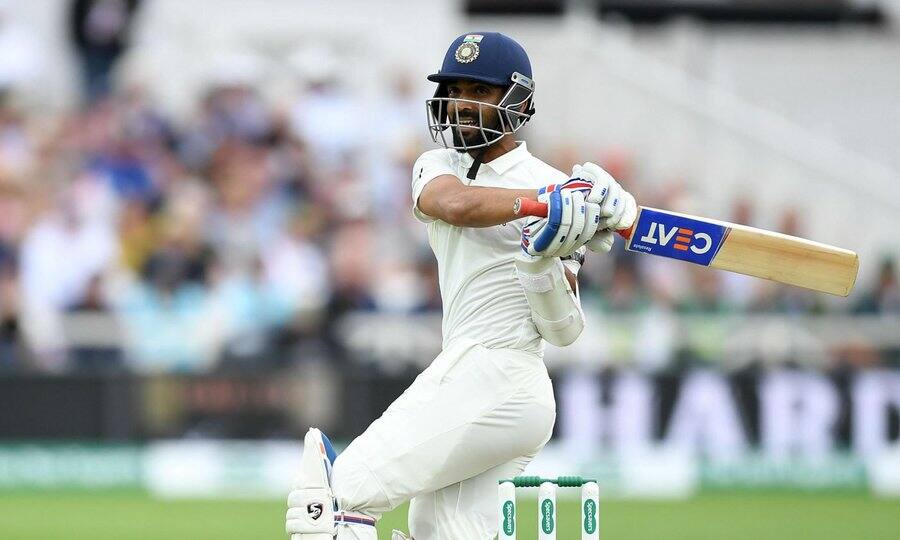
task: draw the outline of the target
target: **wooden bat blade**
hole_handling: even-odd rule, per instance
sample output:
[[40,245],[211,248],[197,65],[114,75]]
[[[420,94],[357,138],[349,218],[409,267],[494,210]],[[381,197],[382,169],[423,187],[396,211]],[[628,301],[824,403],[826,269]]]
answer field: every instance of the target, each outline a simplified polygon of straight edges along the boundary
[[720,269],[772,280],[844,297],[849,295],[856,281],[859,263],[857,254],[848,250],[804,239],[778,233],[732,224],[730,233],[710,266]]

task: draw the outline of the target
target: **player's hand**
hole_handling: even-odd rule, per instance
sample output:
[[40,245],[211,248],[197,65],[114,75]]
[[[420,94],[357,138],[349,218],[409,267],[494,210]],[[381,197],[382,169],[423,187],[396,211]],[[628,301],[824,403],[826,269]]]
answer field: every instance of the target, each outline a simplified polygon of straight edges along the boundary
[[560,184],[552,184],[538,190],[538,196],[555,191],[563,191],[570,190],[582,192],[586,197],[593,188],[594,184],[592,180],[588,178],[584,178],[572,175],[574,176],[564,183]]
[[614,242],[614,231],[630,228],[637,215],[637,206],[634,197],[620,186],[616,180],[598,165],[588,162],[583,165],[576,165],[571,176],[581,178],[592,184],[592,189],[586,198],[586,202],[598,204],[600,208],[600,222],[597,229],[599,231],[587,244],[590,249],[597,252],[609,252]]
[[526,224],[522,244],[524,250],[531,255],[550,257],[561,257],[568,256],[592,238],[597,230],[600,220],[600,208],[598,204],[588,204],[585,200],[593,187],[593,182],[589,179],[574,177],[561,184],[552,184],[540,189],[538,193],[538,201],[548,204],[548,218],[541,220],[534,220]]
[[592,251],[598,253],[608,253],[614,244],[616,234],[611,231],[607,230],[605,231],[601,231],[595,234],[593,238],[587,242],[586,246]]
[[583,189],[554,189],[539,194],[538,201],[548,204],[548,217],[541,219],[534,219],[528,222],[523,229],[522,248],[528,255],[547,257],[563,257],[571,254],[592,238],[600,221],[600,205],[585,202],[587,188]]
[[[572,223],[574,201],[573,200],[573,191],[556,189],[556,186],[549,186],[548,190],[539,192],[538,201],[547,204],[547,217],[531,219],[524,225],[522,237],[522,249],[528,254],[534,256],[551,256],[565,241]],[[582,206],[584,199],[584,195],[580,193]]]

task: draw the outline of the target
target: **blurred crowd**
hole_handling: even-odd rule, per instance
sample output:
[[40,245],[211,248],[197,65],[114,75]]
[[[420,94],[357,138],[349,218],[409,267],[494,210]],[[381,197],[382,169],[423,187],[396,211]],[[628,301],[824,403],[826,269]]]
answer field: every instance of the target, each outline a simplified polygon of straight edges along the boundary
[[[210,82],[189,118],[169,118],[140,86],[116,86],[109,75],[122,48],[120,35],[103,47],[91,46],[90,36],[78,35],[72,46],[81,51],[84,76],[82,103],[68,112],[48,115],[23,105],[12,85],[0,90],[0,369],[57,372],[98,369],[124,369],[148,372],[201,372],[224,366],[279,366],[294,363],[308,354],[326,354],[345,361],[336,324],[344,313],[358,310],[408,314],[441,310],[437,274],[424,229],[410,213],[410,169],[419,153],[433,146],[426,138],[424,107],[414,91],[418,78],[398,75],[385,101],[372,104],[346,87],[334,73],[307,74],[290,105],[267,103],[258,88],[239,80]],[[818,295],[737,276],[625,254],[619,245],[609,257],[590,256],[581,280],[586,304],[614,313],[654,309],[694,313],[756,312],[821,313],[831,308]],[[531,149],[536,155],[567,171],[575,161],[598,160],[645,204],[684,209],[690,194],[682,182],[671,181],[665,189],[645,192],[636,158],[626,150],[599,149],[588,156],[571,148]],[[900,314],[900,292],[894,260],[886,258],[871,289],[856,291],[842,311]],[[737,201],[730,220],[753,225],[753,208],[748,200]],[[786,212],[778,230],[803,235],[798,211]],[[121,2],[123,18],[135,3]]]

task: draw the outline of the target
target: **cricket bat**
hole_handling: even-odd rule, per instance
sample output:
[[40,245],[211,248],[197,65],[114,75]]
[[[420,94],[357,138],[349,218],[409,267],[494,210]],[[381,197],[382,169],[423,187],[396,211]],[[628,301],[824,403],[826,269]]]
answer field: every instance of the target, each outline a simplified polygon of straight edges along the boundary
[[[671,258],[845,297],[849,295],[856,281],[859,263],[858,256],[855,252],[805,239],[747,226],[647,207],[639,207],[636,219],[631,228],[617,231],[626,241],[625,248],[629,251]],[[517,215],[526,216],[547,217],[547,204],[529,199],[517,199],[514,210]]]

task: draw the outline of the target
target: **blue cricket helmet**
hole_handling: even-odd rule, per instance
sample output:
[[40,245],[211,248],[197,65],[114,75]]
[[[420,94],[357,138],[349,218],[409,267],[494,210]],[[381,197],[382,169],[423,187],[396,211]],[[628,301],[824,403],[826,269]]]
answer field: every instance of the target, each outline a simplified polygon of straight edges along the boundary
[[427,77],[430,81],[440,83],[456,79],[473,80],[504,87],[511,84],[513,72],[532,79],[532,68],[526,51],[518,42],[503,34],[495,32],[476,32],[462,35],[455,39],[447,50],[441,68],[438,72]]
[[[433,98],[426,101],[430,131],[433,139],[448,148],[464,151],[489,146],[507,134],[515,132],[534,115],[533,99],[534,87],[531,64],[525,49],[512,38],[498,32],[478,32],[461,35],[452,42],[446,53],[440,71],[428,76],[428,80],[439,84]],[[460,125],[459,116],[448,112],[451,106],[466,101],[448,97],[446,83],[455,80],[475,81],[505,88],[507,92],[498,104],[478,102],[478,126]],[[485,126],[483,112],[489,109],[497,109],[499,125]],[[480,134],[480,141],[468,143],[461,135],[462,130],[471,130],[475,128]],[[452,141],[448,141],[445,135],[448,129],[453,135]]]

